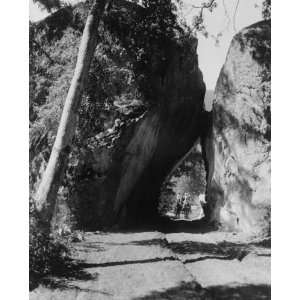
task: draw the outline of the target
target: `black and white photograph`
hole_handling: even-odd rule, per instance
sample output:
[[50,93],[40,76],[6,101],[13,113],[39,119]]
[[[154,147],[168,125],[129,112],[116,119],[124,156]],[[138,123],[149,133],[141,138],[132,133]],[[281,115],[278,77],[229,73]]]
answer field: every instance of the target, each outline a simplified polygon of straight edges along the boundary
[[294,3],[266,0],[25,0],[19,1],[4,1],[1,21],[1,113],[1,201],[0,232],[1,299],[64,300],[272,300],[298,300],[299,241],[299,149],[298,140],[299,117],[298,84],[300,61],[298,39],[299,7]]
[[123,300],[178,299],[230,300],[271,299],[271,0],[88,0],[84,1],[44,0],[29,0],[29,298],[33,300],[114,299]]

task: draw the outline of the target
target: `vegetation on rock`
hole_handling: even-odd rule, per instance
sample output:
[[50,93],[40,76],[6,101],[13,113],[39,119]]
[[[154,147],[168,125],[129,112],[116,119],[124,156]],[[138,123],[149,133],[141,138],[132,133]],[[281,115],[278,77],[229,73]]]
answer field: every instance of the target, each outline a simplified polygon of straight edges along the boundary
[[[85,162],[94,160],[94,154],[99,148],[110,147],[118,141],[125,128],[136,122],[148,110],[155,104],[161,100],[160,80],[163,80],[164,74],[172,57],[171,46],[186,48],[190,38],[190,33],[182,29],[177,23],[175,15],[175,7],[168,1],[144,1],[142,7],[136,6],[128,2],[122,2],[111,7],[110,13],[103,22],[98,31],[100,42],[97,47],[79,110],[79,122],[74,137],[72,150],[69,156],[68,166],[59,191],[58,199],[62,198],[68,202],[74,192],[80,190],[86,181],[92,178],[102,178],[104,170],[98,170]],[[65,99],[72,76],[76,58],[78,44],[82,33],[89,3],[81,3],[73,8],[68,6],[57,11],[41,22],[30,25],[30,186],[32,196],[39,183],[49,158],[51,149],[53,145]],[[82,203],[73,203],[69,205],[76,210]]]

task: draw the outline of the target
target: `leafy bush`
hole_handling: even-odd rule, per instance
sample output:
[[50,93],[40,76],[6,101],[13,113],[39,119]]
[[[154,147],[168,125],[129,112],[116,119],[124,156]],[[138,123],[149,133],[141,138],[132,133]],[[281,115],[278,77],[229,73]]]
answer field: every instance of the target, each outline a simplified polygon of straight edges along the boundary
[[67,246],[60,240],[58,240],[51,236],[47,234],[37,230],[31,228],[29,245],[30,249],[30,271],[32,275],[37,276],[35,275],[42,276],[57,272],[62,265],[65,261],[69,254],[69,250]]
[[69,255],[70,251],[67,245],[61,240],[55,238],[35,229],[31,228],[30,232],[29,251],[29,266],[30,286],[30,290],[47,275],[55,275],[59,274],[63,272],[64,266],[68,265],[70,261]]
[[70,247],[67,242],[67,241],[57,236],[49,235],[49,233],[44,232],[38,229],[37,222],[37,218],[34,211],[34,207],[30,201],[30,223],[29,246],[29,267],[30,285],[30,289],[33,289],[45,276],[49,275],[53,275],[61,273],[65,266],[67,266],[71,262],[70,255]]

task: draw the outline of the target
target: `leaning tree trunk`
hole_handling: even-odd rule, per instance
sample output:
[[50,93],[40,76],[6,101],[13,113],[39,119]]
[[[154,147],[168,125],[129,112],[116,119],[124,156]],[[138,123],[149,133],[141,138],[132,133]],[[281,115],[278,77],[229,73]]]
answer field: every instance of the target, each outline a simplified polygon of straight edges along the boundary
[[72,142],[75,132],[78,115],[78,108],[80,105],[85,83],[87,79],[90,66],[96,48],[98,36],[98,28],[100,19],[110,0],[95,0],[93,5],[87,18],[81,41],[74,73],[71,83],[64,106],[58,130],[46,170],[43,175],[42,179],[35,196],[35,201],[38,218],[44,230],[50,231],[51,223],[56,201],[57,193],[66,168],[68,158],[71,148]]

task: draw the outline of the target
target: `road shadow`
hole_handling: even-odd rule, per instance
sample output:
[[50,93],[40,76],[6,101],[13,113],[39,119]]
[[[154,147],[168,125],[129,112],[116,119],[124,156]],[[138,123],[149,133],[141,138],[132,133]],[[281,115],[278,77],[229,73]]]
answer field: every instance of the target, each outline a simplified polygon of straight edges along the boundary
[[271,247],[271,238],[269,237],[267,238],[266,238],[262,240],[256,242],[252,242],[251,245],[259,247],[268,248],[270,249]]
[[271,289],[270,285],[252,285],[234,286],[236,287],[228,286],[218,286],[207,288],[202,288],[198,283],[194,282],[187,283],[182,283],[176,287],[171,288],[163,291],[155,291],[147,295],[142,297],[134,298],[134,300],[184,300],[182,299],[191,300],[266,300],[271,299]]
[[218,286],[212,287],[207,289],[209,293],[212,298],[210,299],[219,300],[266,300],[271,299],[271,286],[269,285],[244,285],[240,286],[233,287],[223,286]]
[[[173,242],[169,242],[165,239],[154,239],[150,240],[144,240],[134,241],[129,244],[144,246],[159,246],[167,248],[171,250],[176,254],[183,255],[199,254],[203,255],[200,258],[189,260],[184,261],[184,263],[188,263],[200,260],[211,259],[224,259],[231,260],[236,259],[241,260],[256,249],[260,248],[260,249],[264,248],[265,249],[270,248],[271,244],[270,239],[266,239],[258,242],[246,243],[236,243],[228,242],[224,241],[219,243],[206,243],[191,241]],[[258,253],[257,256],[270,256],[270,253],[264,254]]]
[[30,281],[29,290],[31,291],[38,287],[40,284],[47,287],[52,288],[66,289],[70,288],[70,281],[85,281],[95,279],[94,275],[86,271],[81,261],[69,259],[62,264],[56,267],[50,275],[44,276],[38,276],[34,274],[30,274]]
[[164,290],[165,291],[154,291],[152,292],[148,295],[141,297],[134,298],[133,300],[162,300],[166,299],[171,300],[181,300],[185,299],[198,300],[203,299],[207,300],[213,298],[209,297],[208,292],[200,286],[197,282],[193,281],[194,282],[181,282],[178,286]]
[[157,230],[167,234],[170,233],[192,233],[196,234],[201,233],[206,233],[210,232],[215,231],[219,228],[214,224],[208,223],[207,219],[205,218],[204,218],[200,220],[189,221],[185,220],[179,220],[175,221],[168,218],[161,218],[159,223],[157,226]]
[[166,239],[164,238],[158,238],[156,239],[144,240],[134,241],[129,243],[130,245],[147,246],[153,246],[168,247],[168,243]]
[[190,241],[185,241],[181,242],[172,242],[167,245],[175,254],[195,254],[200,253],[208,256],[206,258],[213,258],[210,256],[214,256],[214,258],[227,259],[236,259],[241,260],[251,252],[253,252],[257,247],[262,248],[266,248],[268,247],[263,247],[261,243],[236,243],[228,242],[224,241],[219,243],[205,243]]

